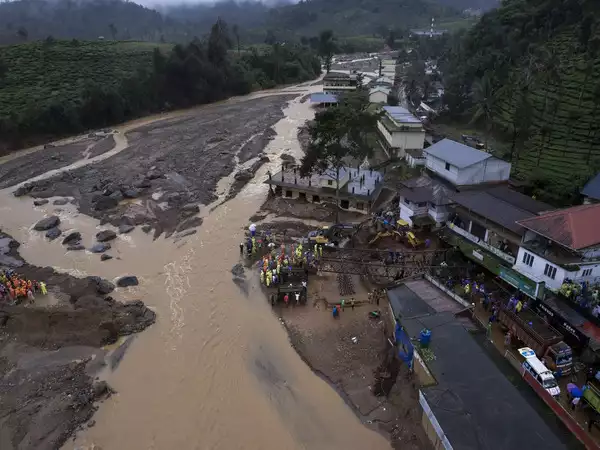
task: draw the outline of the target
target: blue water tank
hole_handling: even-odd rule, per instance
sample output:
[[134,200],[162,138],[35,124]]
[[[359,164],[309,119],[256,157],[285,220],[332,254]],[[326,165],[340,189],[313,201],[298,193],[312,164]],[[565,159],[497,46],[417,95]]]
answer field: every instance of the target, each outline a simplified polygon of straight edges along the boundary
[[427,329],[423,329],[422,331],[421,329],[419,341],[421,347],[428,347],[430,343],[431,339],[431,330]]

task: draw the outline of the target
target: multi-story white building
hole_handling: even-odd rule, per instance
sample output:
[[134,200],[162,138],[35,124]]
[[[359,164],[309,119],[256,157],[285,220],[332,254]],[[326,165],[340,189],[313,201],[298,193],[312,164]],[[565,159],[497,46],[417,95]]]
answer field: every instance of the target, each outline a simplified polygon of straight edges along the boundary
[[383,149],[389,157],[405,158],[406,150],[419,150],[423,149],[425,137],[425,132],[422,122],[408,111],[407,109],[399,106],[383,106],[384,113],[378,122],[378,129],[380,136],[380,142]]
[[495,157],[488,153],[448,139],[445,139],[423,150],[426,157],[426,168],[457,186],[474,185],[493,182],[505,182],[510,178],[511,164]]
[[547,287],[553,290],[558,290],[566,279],[577,281],[587,281],[593,283],[600,281],[600,204],[578,206],[546,213],[538,216],[518,221],[517,224],[525,229],[513,269],[534,280],[544,281]]
[[358,82],[356,74],[350,74],[338,72],[330,72],[323,77],[323,92],[326,94],[338,95],[353,91],[357,89]]

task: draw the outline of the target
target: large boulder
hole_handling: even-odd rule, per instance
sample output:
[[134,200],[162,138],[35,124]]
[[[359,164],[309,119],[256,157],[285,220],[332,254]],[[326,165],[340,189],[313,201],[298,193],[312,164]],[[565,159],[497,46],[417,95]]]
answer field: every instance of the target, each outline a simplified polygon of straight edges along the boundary
[[33,201],[34,206],[41,206],[46,204],[50,202],[49,201],[48,199],[37,199]]
[[85,250],[85,246],[82,244],[72,244],[67,247],[68,252],[69,251],[78,251]]
[[62,205],[66,205],[69,201],[69,200],[65,198],[61,198],[53,201],[53,205],[62,206]]
[[118,202],[122,201],[125,198],[120,190],[117,190],[110,194],[109,198],[111,198],[117,201]]
[[126,234],[132,231],[135,227],[131,225],[127,224],[121,224],[118,229],[120,235],[121,234]]
[[110,255],[106,254],[102,254],[100,259],[102,260],[100,261],[106,261],[114,258]]
[[115,208],[118,204],[117,200],[113,198],[104,196],[97,196],[92,200],[93,204],[93,208],[97,211],[103,211]]
[[115,290],[115,285],[112,283],[104,279],[98,279],[96,283],[96,290],[99,294],[106,295],[110,293]]
[[41,231],[46,231],[56,227],[60,224],[60,220],[58,216],[51,216],[41,220],[34,226],[34,230]]
[[112,230],[104,230],[96,234],[96,239],[100,242],[104,242],[112,240],[116,238],[117,236],[116,232]]
[[62,232],[59,228],[55,227],[56,228],[52,228],[46,232],[45,236],[50,240],[54,240],[59,237],[62,233]]
[[140,283],[139,282],[136,276],[125,276],[118,279],[116,284],[120,287],[125,287],[136,286]]
[[110,249],[111,247],[112,246],[108,243],[98,243],[96,244],[90,248],[90,251],[93,253],[102,253]]
[[122,191],[122,193],[125,198],[132,199],[139,197],[140,193],[139,190],[134,188],[129,188],[131,189],[126,189]]
[[72,232],[71,232],[63,239],[62,243],[63,245],[67,245],[72,243],[79,242],[81,239],[81,233],[76,231]]
[[148,224],[146,224],[141,227],[141,228],[144,233],[148,233],[152,230],[152,226]]

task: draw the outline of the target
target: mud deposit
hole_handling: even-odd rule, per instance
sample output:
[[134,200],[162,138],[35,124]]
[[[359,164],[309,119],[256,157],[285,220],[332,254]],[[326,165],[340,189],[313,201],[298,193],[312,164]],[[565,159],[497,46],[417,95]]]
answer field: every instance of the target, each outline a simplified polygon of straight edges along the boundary
[[158,235],[162,232],[182,231],[201,224],[200,218],[190,218],[191,204],[207,205],[217,199],[215,192],[218,181],[235,170],[237,165],[257,157],[273,136],[272,126],[283,117],[282,109],[293,96],[281,95],[215,105],[174,118],[166,119],[138,128],[127,134],[128,147],[115,155],[90,165],[60,174],[52,178],[31,183],[17,190],[16,195],[28,194],[34,197],[71,196],[77,200],[80,211],[116,226],[125,223],[136,225],[151,224]]
[[113,136],[96,136],[81,139],[76,142],[45,148],[19,156],[19,152],[10,156],[8,161],[0,165],[0,190],[22,182],[51,170],[57,169],[69,165],[78,160],[94,157],[109,151],[115,144]]
[[0,233],[4,262],[11,262],[20,276],[46,282],[51,296],[57,299],[57,305],[42,306],[45,296],[39,295],[34,304],[23,303],[16,305],[0,302],[0,446],[3,450],[22,449],[58,449],[76,429],[89,420],[96,409],[95,402],[105,398],[112,392],[105,382],[94,381],[95,374],[106,365],[105,358],[108,354],[101,346],[116,342],[119,337],[143,330],[155,321],[155,314],[139,300],[123,304],[100,294],[115,287],[96,277],[78,278],[56,272],[50,267],[37,267],[27,264],[18,254],[18,244],[8,235]]

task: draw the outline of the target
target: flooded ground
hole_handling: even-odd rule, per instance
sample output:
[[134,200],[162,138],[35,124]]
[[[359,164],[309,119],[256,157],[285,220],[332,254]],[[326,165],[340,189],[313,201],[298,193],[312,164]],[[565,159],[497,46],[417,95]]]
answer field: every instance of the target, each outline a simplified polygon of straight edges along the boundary
[[[95,426],[79,433],[75,441],[66,443],[64,448],[141,449],[365,449],[390,448],[385,438],[362,425],[338,394],[308,368],[289,344],[286,332],[275,317],[255,281],[248,277],[248,296],[231,281],[230,269],[238,260],[238,246],[248,219],[264,201],[267,189],[263,183],[267,170],[275,170],[280,163],[279,156],[284,152],[300,157],[297,128],[314,114],[309,103],[299,102],[302,96],[318,87],[283,88],[279,93],[298,95],[285,110],[285,117],[274,126],[275,136],[264,151],[272,162],[261,167],[254,178],[237,196],[206,214],[197,234],[178,240],[160,238],[155,241],[138,229],[127,235],[120,235],[111,252],[115,259],[102,263],[97,256],[82,252],[66,252],[58,241],[50,242],[30,230],[31,224],[48,214],[59,212],[64,230],[75,229],[81,232],[86,245],[101,228],[97,220],[78,212],[73,205],[57,206],[49,204],[33,208],[31,198],[13,198],[12,189],[0,192],[0,211],[3,229],[22,243],[21,255],[32,264],[47,265],[77,275],[99,275],[110,280],[123,275],[133,274],[140,278],[140,286],[118,291],[119,299],[141,299],[157,313],[157,323],[130,342],[126,355],[115,370],[106,374],[107,381],[118,393],[103,403],[94,417]],[[123,142],[124,132],[135,127],[127,124],[118,134],[116,151],[101,154],[102,160],[127,149]],[[227,195],[227,190],[220,186],[216,205]],[[152,123],[147,118],[137,125]],[[249,98],[231,100],[237,103]],[[78,161],[74,167],[86,165]]]

